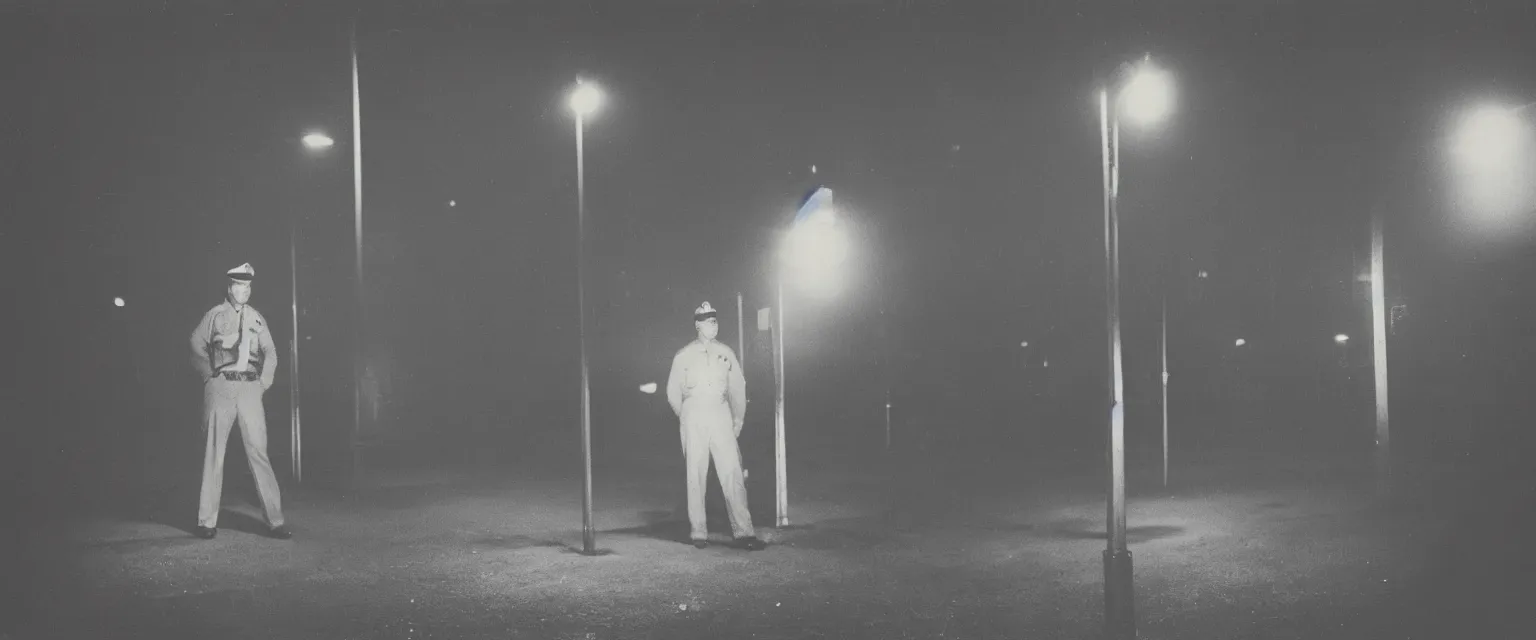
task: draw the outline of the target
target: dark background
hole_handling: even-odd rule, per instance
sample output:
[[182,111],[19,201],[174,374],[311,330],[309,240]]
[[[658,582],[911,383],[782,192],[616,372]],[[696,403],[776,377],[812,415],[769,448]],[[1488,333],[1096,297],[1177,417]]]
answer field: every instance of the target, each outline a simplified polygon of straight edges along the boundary
[[[375,464],[578,462],[574,132],[562,95],[578,73],[603,84],[610,102],[587,126],[588,284],[595,438],[599,459],[622,459],[640,444],[668,451],[677,437],[661,397],[637,393],[642,382],[664,383],[670,355],[691,337],[690,310],[706,299],[722,310],[722,340],[735,345],[735,293],[744,293],[750,331],[758,308],[771,306],[770,250],[804,192],[821,183],[833,188],[856,237],[849,287],[833,300],[789,300],[790,456],[877,453],[888,390],[899,445],[1001,464],[1074,451],[1090,464],[1101,457],[1107,376],[1097,80],[1148,51],[1178,79],[1178,109],[1158,133],[1125,133],[1122,218],[1126,367],[1133,457],[1158,455],[1158,303],[1168,300],[1171,420],[1180,448],[1293,446],[1298,455],[1370,446],[1369,284],[1368,211],[1386,212],[1389,305],[1407,305],[1391,336],[1394,434],[1406,461],[1480,453],[1484,472],[1523,469],[1530,357],[1531,222],[1494,224],[1462,212],[1449,195],[1444,138],[1456,112],[1480,100],[1536,101],[1534,12],[1522,3],[1348,3],[1031,3],[1028,8],[957,2],[374,3],[303,10],[280,3],[5,3],[0,17],[0,190],[5,264],[7,474],[25,518],[47,523],[89,501],[151,501],[196,481],[198,406],[186,339],[196,319],[219,299],[226,270],[248,261],[258,270],[253,302],[270,320],[284,360],[267,403],[274,465],[288,469],[289,225],[296,224],[307,483],[335,487],[348,478],[355,318],[348,23],[355,14],[360,68],[369,388],[364,456]],[[765,334],[753,333],[751,459],[771,459],[771,380]],[[339,144],[323,157],[305,153],[298,140],[308,130],[326,130]]]

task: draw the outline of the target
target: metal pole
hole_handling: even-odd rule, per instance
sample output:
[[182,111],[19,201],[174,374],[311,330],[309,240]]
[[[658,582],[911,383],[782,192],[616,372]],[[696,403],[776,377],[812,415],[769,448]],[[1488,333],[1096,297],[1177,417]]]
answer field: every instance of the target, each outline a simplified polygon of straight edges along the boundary
[[1167,360],[1167,334],[1166,293],[1162,302],[1162,321],[1160,345],[1162,370],[1161,374],[1162,392],[1162,441],[1163,463],[1163,485],[1166,489],[1168,484],[1169,454],[1168,409],[1168,386],[1169,376]]
[[888,452],[891,447],[891,404],[889,387],[886,391],[885,414],[885,448]]
[[789,523],[788,515],[785,416],[785,356],[783,268],[781,264],[777,288],[776,323],[774,327],[774,334],[777,344],[775,351],[776,367],[775,432],[776,509],[776,527],[787,527]]
[[350,40],[352,77],[353,155],[354,178],[355,264],[357,318],[355,323],[354,368],[354,418],[350,444],[353,476],[355,482],[359,473],[360,439],[362,432],[361,392],[363,369],[363,356],[366,345],[365,319],[366,315],[363,267],[363,214],[362,187],[360,94],[357,48],[356,25],[355,19],[351,26]]
[[296,220],[290,219],[290,264],[291,284],[292,334],[290,361],[290,448],[291,470],[295,481],[302,482],[302,443],[300,401],[300,383],[298,357],[300,336],[299,332],[296,265]]
[[1101,130],[1105,192],[1108,325],[1111,384],[1111,412],[1109,424],[1108,457],[1110,482],[1107,519],[1108,545],[1103,554],[1105,575],[1106,637],[1116,640],[1135,638],[1133,607],[1132,558],[1126,544],[1123,381],[1120,332],[1118,230],[1117,200],[1118,190],[1118,123],[1111,120],[1108,90],[1101,91]]
[[583,464],[583,552],[589,555],[596,554],[595,531],[593,524],[593,496],[589,372],[585,328],[584,275],[584,230],[585,226],[583,117],[579,112],[576,116],[576,130],[578,206],[578,245],[577,250],[579,323],[581,390],[581,433]]
[[743,294],[738,291],[737,296],[738,340],[739,345],[738,350],[738,360],[744,371],[746,364],[745,336],[744,321],[744,307]]
[[1371,247],[1371,281],[1373,332],[1375,417],[1375,444],[1374,457],[1378,494],[1382,497],[1389,497],[1391,490],[1391,469],[1388,404],[1387,327],[1386,318],[1383,243],[1383,222],[1379,209],[1372,212],[1371,223],[1372,238]]

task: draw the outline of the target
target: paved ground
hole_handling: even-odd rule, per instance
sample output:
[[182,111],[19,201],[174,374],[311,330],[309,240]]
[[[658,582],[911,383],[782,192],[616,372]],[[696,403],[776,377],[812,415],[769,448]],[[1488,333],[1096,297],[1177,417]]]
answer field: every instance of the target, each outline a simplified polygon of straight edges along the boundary
[[[700,552],[681,542],[686,530],[671,518],[677,472],[658,460],[608,468],[597,476],[599,557],[580,555],[579,483],[572,477],[526,469],[481,473],[443,471],[388,474],[351,493],[289,492],[287,510],[298,536],[290,542],[259,538],[253,498],[232,489],[219,538],[206,542],[189,537],[186,521],[163,514],[88,517],[73,531],[66,561],[41,584],[35,624],[12,637],[425,638],[1093,638],[1101,627],[1104,508],[1099,471],[1091,465],[1041,462],[984,473],[961,465],[908,473],[917,482],[888,483],[882,470],[849,471],[846,464],[792,469],[792,527],[762,531],[773,546],[758,554],[717,547]],[[1328,638],[1429,637],[1412,610],[1448,525],[1414,509],[1374,507],[1357,463],[1223,456],[1179,468],[1175,490],[1132,490],[1130,518],[1140,630],[1144,638]],[[1155,467],[1134,469],[1132,488],[1158,486]],[[770,517],[772,504],[754,504],[759,517]]]

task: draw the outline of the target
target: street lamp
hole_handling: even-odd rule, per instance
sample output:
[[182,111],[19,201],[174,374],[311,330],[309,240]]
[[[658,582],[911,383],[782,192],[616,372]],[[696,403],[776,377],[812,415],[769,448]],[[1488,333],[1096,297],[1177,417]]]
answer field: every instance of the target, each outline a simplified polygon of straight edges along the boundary
[[[1154,65],[1149,56],[1138,62],[1121,66],[1112,84],[1100,90],[1101,141],[1106,229],[1107,288],[1111,402],[1109,449],[1108,455],[1110,471],[1107,521],[1108,543],[1103,555],[1105,575],[1106,637],[1116,640],[1135,638],[1133,599],[1132,558],[1126,544],[1124,404],[1123,364],[1121,342],[1118,217],[1120,116],[1124,114],[1139,126],[1153,127],[1169,115],[1174,101],[1173,83],[1169,74]],[[1111,107],[1112,91],[1117,105]]]
[[584,156],[584,129],[586,120],[599,109],[603,101],[602,90],[595,85],[578,78],[568,97],[568,105],[574,116],[577,172],[578,218],[577,275],[581,389],[580,421],[583,461],[583,554],[596,555],[595,532],[593,520],[593,502],[589,370],[586,335],[584,281],[585,191]]
[[824,297],[833,294],[841,282],[841,268],[848,255],[848,241],[833,205],[833,191],[819,186],[800,207],[780,249],[776,288],[777,314],[774,334],[777,342],[775,369],[776,378],[775,427],[776,527],[788,527],[786,437],[785,432],[785,377],[784,282],[792,277],[801,288]]
[[[302,482],[302,458],[301,391],[299,360],[299,340],[300,342],[297,284],[296,236],[299,213],[296,209],[290,217],[290,278],[292,338],[289,361],[290,365],[290,455],[291,471],[296,481]],[[334,146],[334,139],[321,132],[313,131],[302,136],[301,145],[314,156],[324,153]]]

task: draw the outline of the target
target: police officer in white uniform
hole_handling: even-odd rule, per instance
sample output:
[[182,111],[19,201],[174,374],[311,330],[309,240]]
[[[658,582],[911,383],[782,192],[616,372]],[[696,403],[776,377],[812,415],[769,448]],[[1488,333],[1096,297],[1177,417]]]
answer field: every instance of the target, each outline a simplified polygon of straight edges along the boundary
[[262,397],[273,383],[277,364],[277,351],[267,323],[262,315],[249,305],[254,269],[247,263],[227,272],[231,280],[224,301],[207,312],[191,334],[192,362],[204,381],[204,430],[206,442],[196,536],[206,539],[215,538],[221,499],[226,446],[233,424],[238,420],[245,451],[264,511],[270,538],[287,539],[292,537],[282,515],[278,484],[267,454],[267,433]]
[[712,457],[722,487],[736,544],[748,550],[761,550],[767,545],[756,537],[748,505],[737,439],[743,427],[746,407],[744,374],[735,353],[727,346],[717,341],[718,313],[706,302],[693,313],[698,338],[684,347],[674,356],[667,386],[667,400],[680,421],[681,442],[685,457],[688,513],[691,528],[690,537],[695,547],[703,549],[708,547],[705,496],[709,465]]

